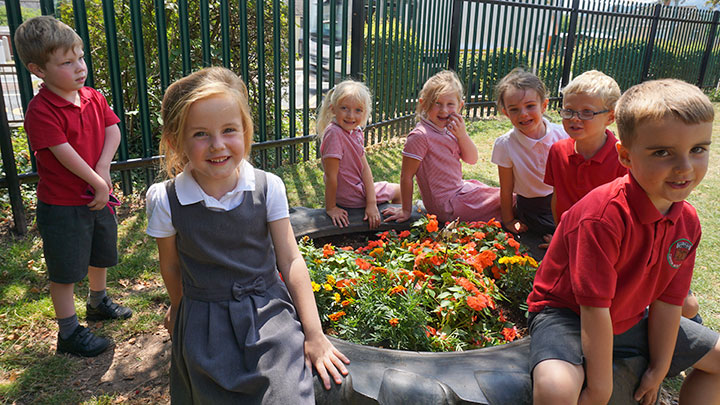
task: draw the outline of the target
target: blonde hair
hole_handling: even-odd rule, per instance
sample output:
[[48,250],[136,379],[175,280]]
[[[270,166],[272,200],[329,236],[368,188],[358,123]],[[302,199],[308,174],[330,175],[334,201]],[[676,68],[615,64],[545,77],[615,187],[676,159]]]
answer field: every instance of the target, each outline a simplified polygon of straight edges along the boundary
[[626,147],[630,146],[636,135],[636,131],[638,126],[648,121],[658,121],[668,119],[679,120],[688,125],[712,122],[714,118],[713,105],[705,94],[695,86],[677,79],[664,79],[645,82],[634,86],[627,90],[618,100],[615,115],[620,140]]
[[618,99],[620,98],[621,90],[616,81],[611,77],[597,70],[591,70],[583,73],[572,80],[562,91],[563,95],[566,96],[573,94],[584,94],[592,97],[596,97],[602,100],[604,107],[610,110],[614,110]]
[[32,63],[44,68],[51,54],[58,49],[66,51],[73,50],[77,47],[83,47],[83,42],[79,35],[71,28],[67,25],[51,16],[39,16],[27,20],[20,25],[16,30],[14,36],[15,50],[19,58],[25,66]]
[[171,178],[181,173],[188,162],[188,159],[183,149],[183,134],[189,109],[194,102],[214,96],[228,96],[235,100],[239,108],[244,133],[245,149],[245,158],[249,157],[253,136],[253,125],[248,100],[248,94],[246,86],[242,80],[230,70],[220,67],[210,67],[196,72],[177,81],[169,86],[163,98],[161,112],[163,123],[161,139],[159,150],[164,156],[162,163],[167,174]]
[[416,119],[420,119],[421,117],[425,117],[427,113],[441,95],[450,94],[456,95],[459,101],[462,102],[464,93],[463,86],[459,78],[455,72],[451,70],[445,70],[435,74],[426,81],[423,86],[418,97],[418,101],[416,109]]
[[360,126],[364,126],[368,121],[372,108],[372,99],[369,88],[363,82],[347,79],[338,84],[328,92],[323,101],[318,113],[316,123],[316,128],[318,136],[323,137],[325,130],[335,116],[333,108],[343,101],[349,99],[363,105],[365,114],[361,121],[362,122]]
[[498,108],[503,109],[505,108],[504,101],[504,96],[508,91],[513,89],[526,90],[530,89],[535,91],[542,102],[547,98],[547,90],[545,84],[536,75],[521,68],[515,68],[499,81],[495,88],[496,100]]

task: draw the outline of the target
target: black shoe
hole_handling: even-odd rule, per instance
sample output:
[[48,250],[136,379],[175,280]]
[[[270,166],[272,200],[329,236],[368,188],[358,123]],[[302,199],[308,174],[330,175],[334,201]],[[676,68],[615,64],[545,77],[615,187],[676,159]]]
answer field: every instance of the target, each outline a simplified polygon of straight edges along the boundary
[[92,308],[89,303],[86,306],[86,320],[91,321],[96,321],[112,319],[126,319],[131,317],[133,311],[128,308],[121,306],[115,303],[107,296],[105,296],[100,304],[96,308]]
[[86,357],[93,357],[98,355],[107,349],[112,344],[108,339],[94,335],[88,328],[78,325],[74,332],[66,339],[62,339],[58,334],[57,349],[57,353],[68,353]]

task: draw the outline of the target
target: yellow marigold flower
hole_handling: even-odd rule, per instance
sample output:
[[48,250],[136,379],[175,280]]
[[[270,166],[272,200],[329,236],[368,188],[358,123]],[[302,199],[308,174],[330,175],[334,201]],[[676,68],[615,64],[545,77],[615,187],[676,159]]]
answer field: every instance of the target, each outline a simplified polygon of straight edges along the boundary
[[327,283],[331,285],[335,285],[336,283],[335,278],[331,275],[327,275]]
[[370,256],[376,257],[376,256],[380,255],[384,252],[383,248],[379,247],[377,247],[370,252]]
[[334,296],[335,303],[336,302],[340,302],[341,300],[341,295],[339,293],[335,293]]
[[311,283],[312,290],[315,292],[318,292],[321,288],[321,286],[313,281]]
[[327,291],[331,291],[332,289],[332,285],[325,283],[327,284],[323,284],[323,288]]
[[530,265],[535,268],[539,267],[538,266],[538,264],[535,259],[529,256],[527,256],[527,260]]

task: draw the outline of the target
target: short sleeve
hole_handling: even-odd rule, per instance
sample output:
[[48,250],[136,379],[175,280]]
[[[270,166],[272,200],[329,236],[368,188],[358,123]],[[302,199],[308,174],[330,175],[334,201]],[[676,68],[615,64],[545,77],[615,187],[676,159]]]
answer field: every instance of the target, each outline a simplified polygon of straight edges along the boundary
[[148,221],[146,232],[149,236],[157,238],[163,238],[175,235],[176,231],[172,224],[172,220],[169,201],[167,193],[166,182],[153,184],[148,190],[146,194],[146,210]]
[[411,132],[407,139],[403,150],[402,155],[407,157],[422,161],[426,155],[428,150],[428,143],[426,137],[423,133],[417,132]]
[[668,286],[657,299],[672,305],[683,305],[684,300],[688,293],[692,279],[696,255],[696,250],[701,237],[698,237],[690,251],[678,269],[675,276]]
[[69,142],[60,118],[50,110],[46,108],[44,112],[40,111],[37,107],[42,105],[42,100],[36,100],[36,103],[32,103],[25,116],[24,127],[26,131],[31,148],[36,151]]
[[510,135],[506,134],[501,136],[495,140],[492,152],[491,162],[499,166],[512,169],[513,165],[508,148],[509,136]]
[[103,112],[104,121],[104,125],[106,128],[113,125],[119,123],[119,119],[115,113],[110,107],[105,97],[99,92],[95,91],[93,96],[97,99],[98,104]]
[[584,219],[575,230],[567,235],[569,266],[572,287],[575,298],[579,305],[595,307],[609,308],[615,295],[618,275],[615,267],[617,258],[620,252],[620,237],[615,230],[599,219]]
[[330,125],[326,130],[322,141],[321,148],[321,152],[322,158],[333,158],[342,159],[343,155],[343,148],[341,136],[342,134],[335,130],[334,131],[335,125]]
[[544,183],[551,186],[555,186],[553,171],[553,164],[557,158],[558,150],[557,144],[554,144],[551,148],[548,155],[545,172],[544,179]]
[[271,173],[266,173],[267,185],[268,189],[267,190],[266,204],[267,212],[267,222],[272,222],[281,219],[289,217],[289,211],[285,187],[283,181],[277,176]]

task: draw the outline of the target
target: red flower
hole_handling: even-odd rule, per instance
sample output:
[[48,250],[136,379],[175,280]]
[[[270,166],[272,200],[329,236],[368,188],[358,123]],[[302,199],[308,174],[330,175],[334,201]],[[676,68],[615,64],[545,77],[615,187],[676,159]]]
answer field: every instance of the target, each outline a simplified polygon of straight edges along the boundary
[[426,336],[428,337],[436,335],[437,332],[436,329],[428,325],[425,326],[426,330]]
[[400,238],[405,238],[409,236],[410,234],[411,233],[407,230],[401,232],[400,233],[398,236]]
[[520,245],[514,238],[509,238],[507,241],[508,245],[516,249],[518,249]]
[[473,237],[479,240],[480,240],[484,239],[486,235],[482,232],[476,231],[475,233],[474,231]]
[[397,318],[391,318],[389,321],[389,322],[392,327],[396,327],[399,323],[399,319]]
[[499,250],[505,250],[506,248],[502,245],[498,243],[494,243],[494,247],[498,249]]
[[503,336],[506,341],[510,342],[516,339],[517,335],[517,327],[513,325],[513,328],[504,328],[501,332]]
[[487,223],[490,226],[494,226],[500,228],[501,228],[502,225],[497,221],[496,222],[495,218],[491,218]]
[[334,248],[332,244],[325,244],[323,247],[323,254],[324,258],[327,258],[333,255],[334,255]]
[[436,232],[438,229],[438,224],[437,220],[433,219],[431,219],[426,226],[426,230],[429,232]]
[[371,265],[370,263],[361,258],[356,258],[356,265],[358,265],[362,270],[366,270],[370,269]]
[[471,296],[466,299],[468,306],[474,310],[479,311],[487,307],[487,300],[485,296],[479,294],[479,295],[475,296]]
[[508,321],[507,320],[502,310],[499,310],[499,315],[498,319],[499,321],[504,323]]

